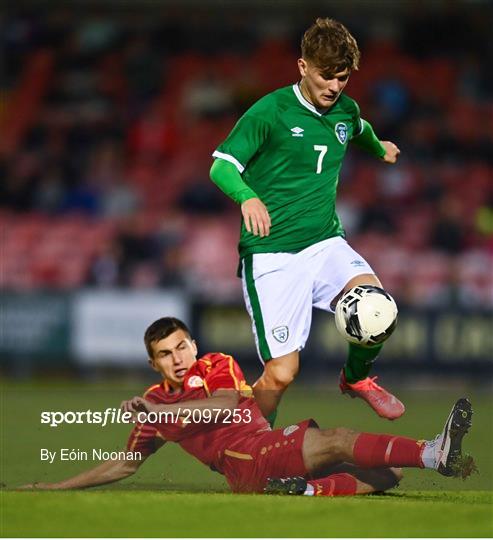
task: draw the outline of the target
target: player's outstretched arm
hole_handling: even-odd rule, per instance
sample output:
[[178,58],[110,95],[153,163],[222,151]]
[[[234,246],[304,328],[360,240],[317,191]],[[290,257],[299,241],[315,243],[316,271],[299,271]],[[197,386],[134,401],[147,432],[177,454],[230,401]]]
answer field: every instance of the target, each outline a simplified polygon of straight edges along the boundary
[[398,155],[400,154],[400,150],[395,144],[390,141],[381,141],[381,145],[385,148],[385,154],[381,159],[385,162],[391,164],[396,163]]
[[210,397],[202,399],[192,400],[171,404],[157,404],[138,396],[126,401],[122,402],[121,407],[124,412],[139,413],[137,412],[157,413],[167,413],[179,415],[185,415],[190,411],[198,410],[203,411],[207,410],[214,411],[221,411],[222,415],[218,413],[218,419],[225,415],[234,411],[238,404],[239,400],[239,392],[233,389],[217,389]]
[[51,483],[45,483],[39,482],[25,485],[18,489],[58,490],[80,489],[102,485],[118,481],[128,477],[135,473],[143,462],[145,461],[146,457],[144,457],[140,460],[109,460],[104,462],[89,470],[83,472],[75,476],[59,482]]
[[376,135],[370,123],[363,119],[361,119],[362,125],[362,130],[360,134],[352,138],[352,142],[357,146],[385,162],[392,164],[396,162],[400,151],[396,145],[389,141],[380,141]]

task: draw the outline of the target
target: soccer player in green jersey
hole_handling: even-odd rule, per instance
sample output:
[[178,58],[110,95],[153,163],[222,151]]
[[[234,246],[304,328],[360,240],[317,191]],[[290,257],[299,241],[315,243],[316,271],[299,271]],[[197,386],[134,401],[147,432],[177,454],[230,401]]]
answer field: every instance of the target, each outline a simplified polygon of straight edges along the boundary
[[[294,85],[279,89],[261,98],[240,119],[227,138],[212,155],[215,159],[211,169],[211,178],[223,191],[240,205],[243,217],[239,244],[240,268],[246,305],[251,318],[259,356],[264,364],[264,373],[254,386],[256,400],[265,416],[273,420],[281,396],[299,371],[299,352],[303,347],[310,331],[312,306],[332,313],[339,296],[356,285],[382,286],[369,264],[347,244],[335,206],[339,172],[350,141],[386,163],[394,164],[400,151],[392,142],[379,140],[368,122],[361,118],[358,104],[343,92],[352,71],[358,69],[360,53],[355,39],[343,25],[335,20],[319,18],[304,34],[301,45],[302,57],[297,61],[301,80]],[[383,346],[364,348],[351,342],[346,363],[341,373],[340,386],[342,392],[365,400],[380,416],[390,419],[399,418],[406,410],[400,401],[369,377],[370,367]]]

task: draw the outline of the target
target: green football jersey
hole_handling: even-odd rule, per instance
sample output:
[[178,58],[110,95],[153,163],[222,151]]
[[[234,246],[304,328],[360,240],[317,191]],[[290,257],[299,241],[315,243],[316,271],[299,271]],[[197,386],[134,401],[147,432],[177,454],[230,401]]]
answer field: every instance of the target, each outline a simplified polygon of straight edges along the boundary
[[344,235],[344,231],[335,209],[335,203],[339,174],[349,140],[362,132],[362,124],[357,103],[343,93],[334,105],[326,112],[322,114],[302,96],[299,86],[295,84],[275,91],[260,99],[241,117],[227,138],[213,153],[213,157],[227,160],[235,165],[246,183],[259,197],[268,209],[272,223],[269,236],[262,238],[249,233],[242,222],[239,247],[240,257],[253,253],[286,252],[298,252],[313,244],[331,237]]

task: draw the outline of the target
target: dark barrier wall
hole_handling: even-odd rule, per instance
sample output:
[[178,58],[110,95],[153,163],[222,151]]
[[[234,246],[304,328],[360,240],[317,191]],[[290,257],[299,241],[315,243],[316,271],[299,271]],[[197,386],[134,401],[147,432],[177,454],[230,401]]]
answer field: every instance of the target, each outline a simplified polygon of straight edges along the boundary
[[72,302],[71,295],[60,293],[34,293],[30,294],[5,294],[0,297],[1,311],[0,353],[4,359],[28,356],[35,360],[37,355],[41,355],[55,359],[66,357],[70,350],[72,327],[70,317]]
[[[412,309],[414,310],[400,310],[399,323],[393,336],[387,343],[379,361],[428,368],[449,369],[452,365],[467,370],[481,367],[489,370],[493,365],[493,319],[491,311],[429,311]],[[241,306],[205,305],[193,308],[195,332],[203,350],[220,350],[234,353],[239,357],[250,358],[256,354],[249,319]],[[306,359],[304,369],[323,367],[329,364],[339,365],[344,357],[347,345],[337,332],[332,315],[315,310],[313,320],[311,334],[301,358]]]
[[[144,328],[156,318],[165,315],[175,315],[184,319],[191,325],[201,353],[212,351],[223,351],[235,356],[248,367],[258,365],[250,320],[242,305],[198,304],[176,290],[157,290],[143,293],[116,291],[103,295],[95,290],[86,290],[71,294],[4,294],[0,299],[2,306],[2,331],[0,341],[0,352],[3,363],[12,364],[17,357],[38,366],[60,365],[62,359],[93,367],[110,364],[114,366],[142,366],[146,358],[142,337]],[[493,315],[492,311],[456,310],[433,311],[404,309],[399,313],[399,323],[393,336],[387,343],[378,363],[448,371],[452,369],[493,371]],[[302,354],[305,376],[311,368],[315,370],[332,365],[339,366],[344,358],[347,345],[337,332],[332,315],[315,310],[309,340]]]

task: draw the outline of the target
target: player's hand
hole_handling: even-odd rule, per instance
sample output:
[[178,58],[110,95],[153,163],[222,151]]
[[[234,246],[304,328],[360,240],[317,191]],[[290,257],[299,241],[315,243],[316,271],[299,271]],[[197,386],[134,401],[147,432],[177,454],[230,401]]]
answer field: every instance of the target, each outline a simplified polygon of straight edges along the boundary
[[267,209],[263,202],[258,198],[251,198],[242,203],[241,208],[246,230],[256,236],[264,237],[270,235],[271,220]]
[[399,148],[393,143],[389,141],[381,141],[382,146],[384,147],[386,151],[385,155],[381,159],[385,162],[391,164],[396,163],[398,155],[400,154]]
[[14,489],[19,490],[45,490],[54,489],[54,488],[53,484],[46,483],[40,482],[35,482],[29,484],[23,485],[16,488]]
[[135,413],[140,412],[152,412],[155,408],[155,404],[139,396],[136,396],[130,400],[126,400],[121,403],[120,408],[125,412]]

